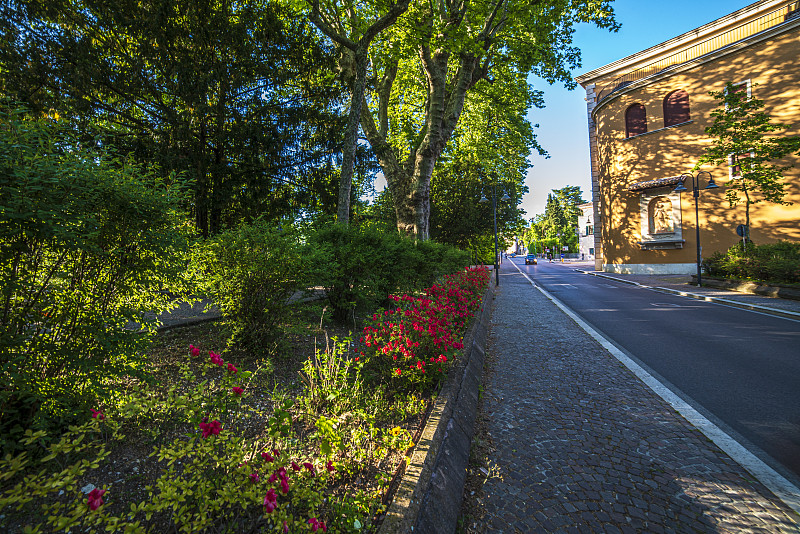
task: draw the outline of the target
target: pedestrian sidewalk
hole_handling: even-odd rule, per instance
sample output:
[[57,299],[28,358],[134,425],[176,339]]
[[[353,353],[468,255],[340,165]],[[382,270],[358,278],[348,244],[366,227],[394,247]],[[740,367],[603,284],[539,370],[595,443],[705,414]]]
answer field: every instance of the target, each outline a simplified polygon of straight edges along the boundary
[[482,474],[482,489],[467,497],[465,508],[473,519],[463,526],[467,532],[600,532],[604,533],[677,532],[799,532],[798,515],[696,429],[507,263],[503,265],[490,330],[488,351],[494,363],[485,380],[483,414],[491,447],[488,474]]

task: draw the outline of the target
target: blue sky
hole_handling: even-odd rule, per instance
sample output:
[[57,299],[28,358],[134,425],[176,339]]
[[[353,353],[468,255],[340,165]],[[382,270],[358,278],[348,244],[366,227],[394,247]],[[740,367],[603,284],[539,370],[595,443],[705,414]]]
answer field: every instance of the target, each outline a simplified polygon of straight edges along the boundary
[[[581,87],[569,92],[561,85],[551,86],[536,78],[531,78],[532,86],[545,92],[546,109],[533,109],[528,117],[529,121],[540,126],[537,131],[538,141],[550,154],[549,160],[533,154],[530,159],[534,166],[528,173],[526,181],[530,191],[523,199],[521,207],[527,211],[526,219],[544,211],[547,195],[551,190],[570,185],[581,186],[585,202],[590,200],[591,186],[585,93]],[[672,0],[668,2],[652,0],[616,0],[613,4],[617,19],[622,25],[620,32],[612,33],[586,25],[579,26],[575,35],[575,43],[582,51],[582,66],[573,73],[579,75],[655,45],[749,5],[753,1],[735,0]]]

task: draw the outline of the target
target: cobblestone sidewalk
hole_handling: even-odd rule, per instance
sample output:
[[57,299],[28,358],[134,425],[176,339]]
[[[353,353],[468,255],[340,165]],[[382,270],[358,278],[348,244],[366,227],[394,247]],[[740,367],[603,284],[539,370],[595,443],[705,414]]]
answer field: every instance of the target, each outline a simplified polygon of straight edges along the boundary
[[494,353],[496,365],[485,386],[483,409],[493,450],[489,457],[490,471],[480,491],[468,498],[467,506],[483,509],[482,522],[465,526],[470,532],[630,532],[800,532],[799,517],[664,402],[521,276],[502,276],[491,327],[489,351]]

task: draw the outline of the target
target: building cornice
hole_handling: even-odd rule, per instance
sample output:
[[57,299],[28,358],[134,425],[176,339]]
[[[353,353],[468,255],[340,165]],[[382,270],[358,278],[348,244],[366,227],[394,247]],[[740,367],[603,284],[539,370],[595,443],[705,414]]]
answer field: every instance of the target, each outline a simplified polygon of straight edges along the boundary
[[659,44],[588,72],[574,78],[583,88],[597,79],[619,71],[631,70],[638,65],[651,62],[671,54],[693,42],[712,36],[763,12],[777,9],[783,5],[794,3],[790,0],[761,0],[718,19]]

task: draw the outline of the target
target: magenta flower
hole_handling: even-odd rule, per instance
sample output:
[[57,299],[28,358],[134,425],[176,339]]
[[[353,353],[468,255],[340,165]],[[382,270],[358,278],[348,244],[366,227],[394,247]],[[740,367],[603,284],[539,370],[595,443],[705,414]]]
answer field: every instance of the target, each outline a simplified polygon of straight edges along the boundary
[[93,511],[97,510],[103,503],[102,497],[107,490],[101,490],[95,487],[88,495],[88,504],[89,508]]
[[265,513],[268,514],[272,513],[277,507],[277,496],[275,493],[274,489],[270,489],[265,496],[263,503],[265,509]]
[[313,476],[315,476],[315,470],[314,465],[308,462],[304,462],[303,465],[312,475]]
[[283,521],[283,530],[284,534],[288,534],[289,531],[288,526],[286,521]]
[[232,392],[238,396],[241,396],[243,393],[243,388],[239,387],[233,387],[232,390]]
[[200,353],[200,349],[190,344],[190,351],[192,356],[195,357],[199,356]]
[[239,371],[238,370],[233,364],[229,363],[227,365],[227,369],[229,373],[235,374]]
[[94,419],[98,419],[103,420],[104,418],[104,414],[103,414],[99,411],[92,409],[89,410],[92,412],[92,418]]
[[274,457],[267,452],[266,451],[261,453],[262,458],[263,458],[268,462],[272,462],[274,461]]
[[324,532],[328,531],[324,522],[320,521],[316,518],[312,518],[308,520],[308,522],[312,528],[312,532],[316,532],[321,529]]
[[289,490],[288,481],[286,478],[282,478],[280,483],[281,487],[281,490],[283,494],[287,494]]
[[249,475],[251,482],[255,483],[259,482],[260,479],[258,473],[253,473]]
[[326,465],[326,469],[327,469],[329,473],[333,473],[335,471],[335,467],[333,466],[332,461],[328,461]]
[[219,366],[223,366],[224,365],[224,361],[222,359],[219,354],[214,353],[213,351],[209,351],[209,354],[211,363],[215,364]]
[[205,438],[209,437],[211,435],[218,435],[222,427],[220,422],[217,419],[209,423],[200,422],[199,426],[202,432],[202,437]]
[[295,471],[300,471],[301,469],[301,468],[296,462],[292,461],[291,464],[292,469]]

